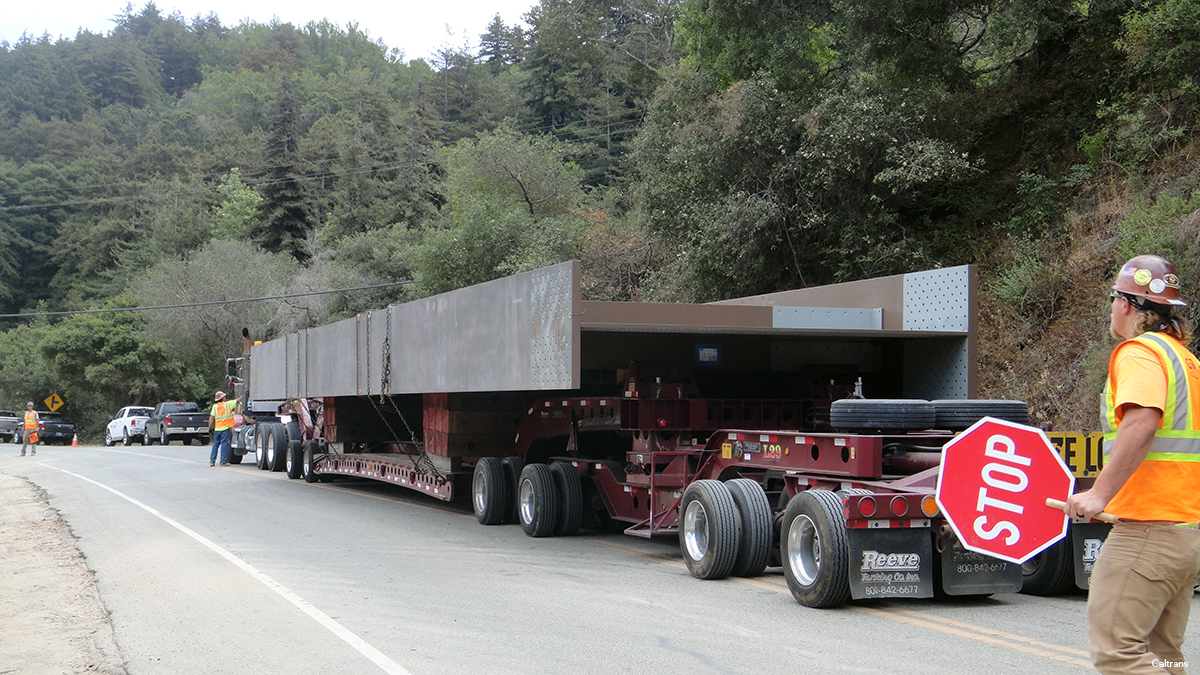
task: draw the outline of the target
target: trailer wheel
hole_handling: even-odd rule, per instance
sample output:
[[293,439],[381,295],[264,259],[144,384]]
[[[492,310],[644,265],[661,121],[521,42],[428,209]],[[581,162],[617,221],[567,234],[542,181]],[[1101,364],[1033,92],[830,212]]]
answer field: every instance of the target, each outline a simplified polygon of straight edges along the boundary
[[289,441],[286,456],[286,463],[285,468],[288,479],[297,479],[301,477],[303,464],[303,450],[302,443]]
[[773,519],[770,503],[760,483],[751,479],[739,478],[725,483],[737,507],[741,522],[741,537],[736,561],[730,575],[742,577],[759,576],[764,572],[773,541]]
[[830,422],[835,429],[848,432],[907,431],[935,428],[936,412],[933,404],[926,400],[914,399],[843,399],[831,403]]
[[1022,565],[1023,584],[1021,593],[1039,596],[1052,596],[1061,595],[1074,586],[1074,565],[1073,550],[1070,544],[1070,537],[1066,537],[1047,548]]
[[558,511],[557,503],[559,499],[554,479],[549,467],[544,464],[536,463],[526,465],[521,472],[518,491],[518,510],[520,523],[524,532],[530,537],[546,537],[554,533]]
[[287,444],[285,427],[281,424],[271,423],[267,430],[267,436],[265,440],[266,458],[266,469],[273,472],[277,472],[284,469]]
[[932,401],[936,415],[936,428],[954,431],[965,430],[985,416],[989,416],[1021,424],[1029,424],[1029,415],[1027,402],[1016,400],[972,399],[946,399]]
[[261,470],[267,469],[266,458],[266,438],[269,434],[269,423],[256,423],[255,438],[256,466]]
[[742,528],[735,501],[728,488],[718,480],[705,479],[692,482],[684,491],[680,505],[680,518],[679,535],[681,552],[689,571],[694,577],[702,579],[721,579],[727,577],[737,561]]
[[558,508],[554,536],[572,536],[578,533],[581,525],[583,506],[583,494],[578,475],[572,465],[566,462],[557,462],[549,466],[559,495]]
[[508,487],[508,499],[505,506],[505,511],[503,519],[504,523],[519,523],[518,504],[519,482],[521,473],[525,465],[524,461],[521,457],[510,456],[502,459],[501,464],[505,481]]
[[849,599],[850,591],[848,574],[849,556],[846,530],[842,515],[841,501],[834,492],[813,489],[794,495],[785,509],[781,532],[781,554],[786,581],[794,597],[801,604],[809,607],[822,608],[839,606]]
[[500,459],[495,457],[484,457],[475,464],[472,481],[472,502],[476,518],[482,525],[496,525],[502,523],[510,500],[508,486]]
[[314,439],[303,443],[303,460],[301,470],[301,476],[305,482],[310,483],[316,482],[320,479],[320,475],[314,472],[314,466],[315,456],[319,451],[319,445]]

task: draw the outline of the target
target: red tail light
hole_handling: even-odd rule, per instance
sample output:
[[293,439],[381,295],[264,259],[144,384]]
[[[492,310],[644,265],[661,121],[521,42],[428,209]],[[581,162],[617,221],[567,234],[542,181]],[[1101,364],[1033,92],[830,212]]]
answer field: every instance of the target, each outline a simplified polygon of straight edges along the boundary
[[171,425],[171,417],[169,416],[167,416],[165,422],[168,426]]

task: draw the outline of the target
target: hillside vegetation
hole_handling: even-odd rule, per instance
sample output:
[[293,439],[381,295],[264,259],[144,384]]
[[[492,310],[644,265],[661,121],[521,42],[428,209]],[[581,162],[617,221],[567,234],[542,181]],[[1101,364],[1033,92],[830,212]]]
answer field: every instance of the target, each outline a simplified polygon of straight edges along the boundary
[[[410,61],[357,25],[223,24],[219,17],[166,15],[153,4],[124,10],[111,32],[0,43],[0,313],[37,316],[0,318],[0,406],[16,409],[56,392],[92,437],[116,407],[168,398],[204,400],[221,384],[221,360],[240,352],[242,325],[262,339],[379,307],[570,259],[583,260],[585,292],[591,299],[701,301],[968,263],[981,268],[981,397],[1028,399],[1035,421],[1062,429],[1093,430],[1108,351],[1106,289],[1117,264],[1136,253],[1157,252],[1177,262],[1187,296],[1200,300],[1200,166],[1196,158],[1200,4],[1187,0],[805,0],[789,3],[542,0],[518,27],[495,19],[479,42]],[[55,311],[173,306],[155,311],[46,315]],[[183,304],[270,297],[280,299],[200,307]],[[342,294],[297,295],[349,287],[374,287]]]

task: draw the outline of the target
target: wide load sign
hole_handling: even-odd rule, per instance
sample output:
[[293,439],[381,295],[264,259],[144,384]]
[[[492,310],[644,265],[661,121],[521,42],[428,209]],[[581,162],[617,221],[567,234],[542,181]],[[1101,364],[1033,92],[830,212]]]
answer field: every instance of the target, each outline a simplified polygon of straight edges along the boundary
[[1053,445],[1042,431],[1036,428],[989,417],[985,417],[944,446],[936,496],[937,503],[965,548],[1018,564],[1025,562],[1066,535],[1068,518],[1064,511],[1047,506],[1047,499],[1064,500],[1073,493],[1074,477]]

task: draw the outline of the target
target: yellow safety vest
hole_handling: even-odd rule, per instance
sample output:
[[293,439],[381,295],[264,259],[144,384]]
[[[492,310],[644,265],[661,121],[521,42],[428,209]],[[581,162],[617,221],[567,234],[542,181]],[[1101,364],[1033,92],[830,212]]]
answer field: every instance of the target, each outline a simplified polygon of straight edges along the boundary
[[1181,343],[1169,336],[1156,333],[1145,333],[1118,346],[1110,359],[1110,376],[1106,384],[1102,406],[1102,425],[1104,433],[1104,456],[1109,457],[1118,427],[1111,372],[1118,352],[1129,343],[1136,342],[1149,347],[1157,357],[1167,380],[1167,393],[1159,429],[1155,432],[1148,455],[1106,507],[1107,511],[1119,517],[1134,520],[1159,520],[1189,522],[1200,520],[1200,430],[1200,362]]
[[224,401],[214,404],[211,413],[215,420],[214,427],[218,431],[232,428],[234,424],[233,414],[237,404]]
[[24,418],[24,429],[29,430],[37,428],[38,422],[38,416],[36,411],[26,411]]

